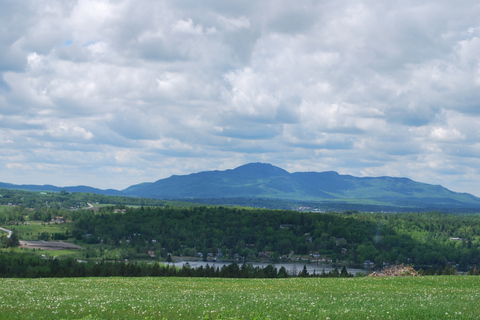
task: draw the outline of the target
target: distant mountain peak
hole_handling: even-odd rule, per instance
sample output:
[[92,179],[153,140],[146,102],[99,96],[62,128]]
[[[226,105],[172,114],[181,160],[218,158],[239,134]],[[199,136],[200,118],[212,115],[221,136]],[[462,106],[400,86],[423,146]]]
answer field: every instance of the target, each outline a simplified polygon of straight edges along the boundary
[[283,169],[268,163],[254,162],[256,163],[249,163],[238,167],[232,170],[233,172],[247,174],[253,174],[263,176],[269,176],[288,175],[289,173]]

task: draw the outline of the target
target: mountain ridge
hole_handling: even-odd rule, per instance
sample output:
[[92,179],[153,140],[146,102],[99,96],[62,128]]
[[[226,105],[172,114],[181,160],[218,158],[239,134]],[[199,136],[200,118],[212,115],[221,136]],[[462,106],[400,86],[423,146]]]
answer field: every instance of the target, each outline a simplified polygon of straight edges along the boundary
[[271,164],[257,162],[243,165],[232,169],[196,172],[186,175],[173,175],[164,179],[132,185],[122,190],[109,189],[105,190],[85,186],[67,187],[24,185],[17,185],[0,183],[0,188],[58,191],[65,190],[69,192],[86,192],[110,195],[162,199],[186,200],[201,199],[221,199],[228,204],[228,199],[268,199],[274,201],[308,202],[363,204],[403,208],[439,208],[459,209],[466,208],[480,211],[480,198],[468,193],[457,193],[441,186],[417,182],[409,178],[384,176],[378,177],[357,177],[350,175],[343,175],[334,171],[318,172],[296,172],[292,173]]
[[223,171],[206,171],[179,176],[174,176],[156,181],[148,185],[143,184],[131,186],[121,191],[132,196],[146,196],[156,198],[184,199],[223,198],[256,198],[298,201],[307,201],[330,202],[335,201],[383,203],[400,207],[430,207],[453,206],[459,208],[464,207],[480,209],[480,199],[468,193],[456,193],[441,186],[417,182],[409,178],[384,176],[378,177],[357,177],[350,175],[342,175],[334,171],[318,172],[300,172],[290,173],[283,169],[270,164],[256,162]]

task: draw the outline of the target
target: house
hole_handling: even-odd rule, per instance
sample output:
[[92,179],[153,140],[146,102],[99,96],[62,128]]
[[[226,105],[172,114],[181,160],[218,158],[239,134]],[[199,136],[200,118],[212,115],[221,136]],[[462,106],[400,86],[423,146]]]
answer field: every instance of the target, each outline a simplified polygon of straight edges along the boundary
[[220,248],[217,248],[217,253],[216,258],[224,258],[224,254],[223,256],[222,251]]
[[60,223],[64,223],[66,222],[64,217],[57,216],[56,218],[56,222]]
[[147,253],[150,257],[155,258],[155,251],[148,251]]
[[312,207],[300,206],[299,209],[299,211],[311,211],[312,209]]
[[269,258],[273,253],[273,251],[266,251],[262,253],[262,256],[266,258]]
[[365,267],[369,266],[373,266],[376,264],[372,261],[370,260],[366,260],[365,259],[364,264]]

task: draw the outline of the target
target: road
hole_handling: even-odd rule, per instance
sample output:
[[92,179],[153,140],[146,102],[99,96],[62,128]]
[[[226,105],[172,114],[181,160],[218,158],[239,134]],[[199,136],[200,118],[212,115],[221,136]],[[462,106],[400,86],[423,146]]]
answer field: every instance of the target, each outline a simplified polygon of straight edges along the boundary
[[[58,241],[26,241],[20,240],[19,243],[20,247],[30,248],[34,248],[46,250],[52,250],[73,249],[83,249],[82,247],[72,244],[66,242]],[[12,232],[13,231],[3,228],[0,227],[0,230],[8,233],[7,239],[11,236]]]
[[42,241],[44,240],[36,241],[22,241],[21,239],[20,243],[20,247],[28,248],[32,248],[46,250],[55,250],[76,249],[84,249],[80,246],[69,243],[60,241]]
[[7,239],[8,237],[9,239],[12,233],[12,231],[7,229],[3,228],[0,227],[0,230],[8,233]]

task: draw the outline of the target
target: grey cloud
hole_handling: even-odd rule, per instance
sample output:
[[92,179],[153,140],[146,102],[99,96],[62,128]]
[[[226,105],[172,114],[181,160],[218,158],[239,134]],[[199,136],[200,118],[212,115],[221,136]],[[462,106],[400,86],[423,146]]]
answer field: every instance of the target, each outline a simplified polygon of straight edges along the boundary
[[416,143],[411,141],[380,141],[376,143],[372,143],[369,147],[377,151],[389,156],[396,156],[415,155],[422,151],[420,146]]
[[285,33],[289,34],[302,33],[307,31],[314,25],[318,22],[318,12],[314,12],[317,10],[312,10],[311,5],[309,6],[302,5],[301,3],[297,3],[290,7],[288,6],[278,6],[279,12],[268,22],[268,26],[271,31],[276,32]]
[[92,52],[86,46],[76,42],[73,42],[72,44],[64,46],[59,46],[54,49],[54,52],[57,57],[62,60],[74,62],[79,63],[86,63],[92,60]]
[[453,143],[447,143],[440,146],[447,154],[457,157],[463,158],[467,158],[478,159],[478,156],[480,152],[480,146],[478,143],[474,145],[465,144]]
[[224,128],[218,135],[239,139],[250,139],[254,140],[263,139],[261,140],[274,138],[280,134],[282,130],[281,126],[276,125],[262,124],[258,124],[253,126],[250,124],[244,126],[228,127]]
[[398,122],[404,125],[411,126],[423,126],[428,124],[435,119],[436,112],[431,108],[427,106],[418,106],[398,105],[397,107],[388,111],[387,116],[391,122]]
[[168,44],[163,43],[161,39],[151,39],[139,45],[141,51],[140,56],[148,60],[174,61],[183,61],[188,60],[184,53],[181,52],[174,47]]
[[11,90],[11,88],[7,82],[6,83],[3,76],[4,75],[0,73],[1,77],[0,78],[0,92],[7,92]]
[[29,123],[28,119],[26,119],[18,117],[8,117],[0,116],[0,128],[5,128],[17,130],[41,130],[45,128],[46,127],[42,124],[34,123]]
[[142,112],[133,109],[130,111],[124,111],[121,116],[115,118],[108,123],[108,127],[113,131],[125,138],[131,140],[148,140],[157,139],[162,136],[163,127],[165,124],[160,119],[156,121],[154,118],[149,118],[146,114],[142,114]]
[[241,66],[246,64],[250,62],[251,56],[254,50],[255,43],[260,36],[260,31],[255,29],[249,29],[245,30],[241,30],[227,33],[223,38],[223,43],[227,45],[230,49],[230,53],[234,61],[238,61],[237,66]]
[[24,49],[21,44],[22,38],[32,22],[32,11],[29,5],[25,6],[21,3],[16,1],[2,1],[1,5],[2,9],[0,13],[0,19],[2,23],[0,26],[0,71],[19,71],[23,69],[26,55]]
[[298,148],[316,149],[317,150],[321,149],[334,150],[348,150],[353,148],[354,144],[352,139],[346,138],[337,139],[333,138],[326,141],[316,142],[307,142],[307,141],[296,143],[291,143],[290,146]]

